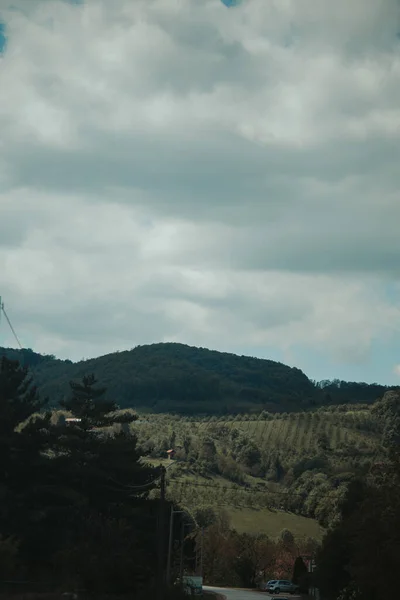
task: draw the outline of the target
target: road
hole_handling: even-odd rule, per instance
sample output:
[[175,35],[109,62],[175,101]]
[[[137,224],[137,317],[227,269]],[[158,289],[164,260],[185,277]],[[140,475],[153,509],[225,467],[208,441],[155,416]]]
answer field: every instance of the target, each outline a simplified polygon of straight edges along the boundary
[[204,586],[203,590],[214,592],[220,594],[224,596],[229,600],[270,600],[268,595],[261,594],[258,592],[254,592],[242,590],[237,590],[224,588],[208,587]]
[[[270,596],[269,594],[244,590],[230,589],[226,588],[208,587],[204,586],[203,589],[206,591],[214,592],[225,596],[227,600],[278,600],[280,596]],[[288,595],[291,600],[299,600],[302,596],[294,595],[295,596]],[[282,593],[281,598],[286,597]]]

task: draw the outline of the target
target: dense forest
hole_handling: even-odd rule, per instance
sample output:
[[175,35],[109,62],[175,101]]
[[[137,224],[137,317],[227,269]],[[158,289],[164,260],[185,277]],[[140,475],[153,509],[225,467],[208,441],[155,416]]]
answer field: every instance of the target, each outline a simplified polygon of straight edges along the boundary
[[312,381],[300,370],[274,361],[225,353],[173,343],[162,343],[140,346],[133,349],[75,363],[56,359],[53,355],[41,355],[30,350],[0,349],[0,354],[19,361],[30,368],[44,396],[48,396],[53,404],[58,404],[69,392],[69,380],[82,378],[86,373],[93,373],[108,389],[111,396],[117,398],[121,408],[133,408],[157,413],[170,412],[184,415],[203,414],[230,414],[266,411],[273,412],[300,411],[326,405],[348,403],[373,403],[390,388],[376,384],[352,383],[337,380],[318,383]]

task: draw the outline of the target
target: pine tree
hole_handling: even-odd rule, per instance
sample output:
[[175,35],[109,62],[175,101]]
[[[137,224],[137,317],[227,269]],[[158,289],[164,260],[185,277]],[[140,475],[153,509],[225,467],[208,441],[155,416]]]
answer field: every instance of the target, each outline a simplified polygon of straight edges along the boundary
[[118,406],[115,402],[106,400],[103,397],[106,391],[105,387],[97,387],[97,381],[94,375],[83,376],[82,382],[77,382],[71,381],[70,386],[72,393],[71,397],[60,402],[61,407],[70,412],[76,418],[81,419],[80,427],[86,430],[95,427],[103,427],[115,421],[109,415],[117,410]]
[[[60,485],[68,486],[67,496],[76,500],[70,511],[74,516],[74,526],[64,553],[58,555],[58,564],[69,570],[69,577],[74,577],[78,570],[80,584],[93,591],[131,591],[153,573],[150,565],[155,564],[156,534],[156,520],[154,512],[158,501],[148,501],[148,494],[157,475],[157,470],[142,463],[137,449],[136,437],[128,431],[108,431],[104,429],[115,423],[130,422],[137,417],[131,413],[115,414],[118,407],[116,403],[106,399],[106,390],[98,385],[94,376],[87,376],[79,383],[71,382],[71,398],[63,402],[63,407],[82,421],[64,425],[59,428],[60,433],[56,446],[57,459],[53,462],[57,470]],[[106,531],[112,547],[111,551],[119,558],[113,561],[107,560],[107,552],[99,547]],[[102,577],[97,576],[100,568]]]
[[20,366],[18,362],[3,357],[0,361],[0,481],[2,492],[2,499],[0,511],[0,533],[10,539],[14,539],[19,553],[18,560],[23,558],[24,562],[29,562],[30,556],[27,541],[34,523],[38,523],[40,513],[44,509],[39,500],[41,491],[47,482],[44,475],[48,462],[50,413],[39,413],[46,403],[41,400],[27,368]]
[[0,435],[10,435],[14,433],[16,427],[35,413],[40,411],[46,403],[40,400],[36,386],[32,382],[28,369],[25,367],[21,367],[17,361],[10,360],[3,356],[0,359]]
[[[122,431],[109,435],[98,429],[115,422],[128,422],[136,417],[130,414],[115,418],[116,403],[104,400],[105,390],[97,386],[94,377],[87,377],[80,383],[71,384],[72,396],[63,405],[82,421],[71,424],[52,425],[50,413],[38,413],[44,405],[30,379],[28,371],[4,357],[0,363],[0,486],[2,497],[0,508],[0,532],[8,547],[9,565],[22,565],[24,577],[31,580],[45,579],[48,583],[84,586],[90,591],[134,592],[152,576],[156,555],[156,529],[157,501],[147,501],[146,496],[157,476],[157,470],[142,464],[134,436]],[[110,561],[107,552],[115,557]]]
[[131,488],[146,484],[154,475],[154,469],[146,467],[140,462],[140,455],[137,449],[136,437],[125,431],[107,431],[106,428],[116,423],[129,422],[137,419],[136,415],[130,413],[119,415],[114,412],[118,410],[118,405],[113,401],[105,399],[106,389],[97,385],[95,377],[91,375],[83,378],[82,382],[70,382],[72,397],[63,401],[62,406],[81,421],[64,424],[60,429],[60,435],[56,444],[57,462],[63,465],[63,471],[72,480],[80,480],[79,489],[84,492],[91,506],[107,506],[108,511],[112,505],[117,505],[128,497]]
[[301,556],[299,556],[295,559],[292,578],[293,583],[299,585],[301,589],[307,592],[308,584],[308,569]]

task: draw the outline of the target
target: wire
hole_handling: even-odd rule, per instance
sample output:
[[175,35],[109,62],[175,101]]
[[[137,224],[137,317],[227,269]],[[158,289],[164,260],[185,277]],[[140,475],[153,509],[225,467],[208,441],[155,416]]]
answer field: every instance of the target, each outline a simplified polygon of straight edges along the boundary
[[[263,494],[268,495],[268,494],[280,496],[293,497],[299,497],[304,498],[310,495],[306,492],[302,493],[290,492],[283,492],[272,490],[265,489],[265,490],[246,487],[236,487],[232,486],[216,485],[204,483],[187,481],[185,480],[176,478],[172,481],[190,486],[199,487],[209,488],[224,491],[249,492],[253,494]],[[338,495],[333,492],[328,492],[330,493],[324,494],[324,498],[327,497],[335,497]]]
[[[139,491],[143,490],[144,491],[160,481],[162,475],[158,475],[157,477],[150,481],[146,483],[139,485],[131,485],[122,483],[112,478],[109,478],[112,482],[130,491],[135,491],[135,490]],[[172,463],[166,467],[166,471],[171,468],[174,464],[179,464],[174,462],[175,463]]]
[[5,304],[0,304],[0,311],[2,310],[4,315],[11,330],[16,340],[18,345],[21,350],[23,349],[21,344],[12,325],[10,320],[5,310],[4,305]]

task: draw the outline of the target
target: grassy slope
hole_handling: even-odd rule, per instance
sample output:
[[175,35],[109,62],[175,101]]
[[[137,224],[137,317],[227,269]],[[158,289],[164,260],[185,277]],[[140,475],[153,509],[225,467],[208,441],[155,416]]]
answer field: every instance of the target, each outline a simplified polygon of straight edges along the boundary
[[[270,508],[253,508],[249,506],[235,506],[223,503],[219,504],[220,500],[216,500],[216,507],[224,511],[230,518],[231,526],[239,532],[256,533],[264,533],[275,539],[283,529],[289,529],[297,539],[311,537],[318,540],[322,539],[324,531],[315,520],[298,515]],[[204,496],[203,491],[209,488],[195,487],[195,497],[190,500],[181,497],[179,487],[176,491],[173,477],[167,489],[171,498],[180,501],[189,511],[204,505],[208,505],[213,503],[212,499]],[[222,494],[225,487],[231,488],[233,483],[221,477],[205,478],[193,476],[189,473],[178,476],[183,481],[190,487],[191,483],[197,484],[202,482],[206,485],[213,485],[221,488]],[[174,461],[155,458],[157,459],[146,459],[147,463],[157,466],[161,465],[171,468],[172,474]]]
[[[374,424],[369,409],[348,407],[344,410],[336,412],[329,410],[312,413],[289,414],[277,419],[256,421],[232,420],[223,422],[175,420],[167,415],[150,417],[149,422],[135,427],[143,427],[142,432],[145,436],[150,435],[154,428],[160,429],[168,435],[175,431],[178,445],[185,434],[193,434],[213,437],[213,427],[222,425],[240,430],[242,434],[256,441],[257,445],[269,450],[278,451],[283,460],[294,451],[312,456],[316,453],[320,436],[325,435],[330,448],[337,460],[346,463],[350,459],[355,460],[362,456],[374,456],[379,450],[379,438],[373,430]],[[223,508],[230,515],[232,526],[242,532],[264,532],[275,538],[283,528],[287,528],[297,537],[309,536],[320,539],[324,532],[315,520],[267,507],[251,507],[252,493],[243,492],[238,498],[234,493],[227,494],[226,489],[235,485],[231,481],[217,476],[205,478],[196,473],[196,466],[179,463],[176,483],[172,474],[175,468],[171,467],[170,489],[173,496],[186,502],[189,508],[210,505]],[[270,487],[264,479],[248,476],[246,483],[251,486],[261,488]],[[160,464],[160,458],[154,458],[152,464]],[[215,439],[218,448],[218,438]]]
[[251,509],[249,508],[241,509],[230,507],[227,512],[231,520],[232,526],[240,532],[254,533],[264,533],[275,539],[283,529],[288,529],[294,534],[295,538],[313,537],[315,539],[320,540],[323,535],[323,530],[315,520],[289,513],[267,509]]

